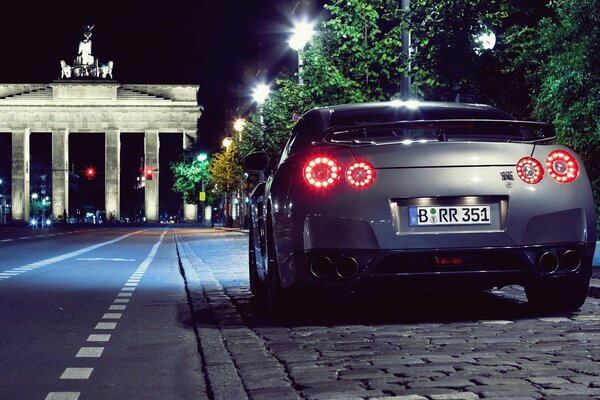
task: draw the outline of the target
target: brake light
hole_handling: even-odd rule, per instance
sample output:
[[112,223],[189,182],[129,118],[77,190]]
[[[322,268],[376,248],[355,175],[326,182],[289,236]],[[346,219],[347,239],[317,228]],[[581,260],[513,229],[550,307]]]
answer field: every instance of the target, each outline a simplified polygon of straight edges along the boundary
[[580,171],[579,165],[573,155],[565,151],[558,150],[553,152],[547,157],[546,164],[546,169],[550,176],[556,181],[560,183],[571,183],[577,179]]
[[316,188],[326,188],[331,186],[339,180],[341,168],[336,160],[330,157],[322,156],[314,157],[306,163],[303,170],[305,179],[308,184]]
[[534,158],[528,157],[524,157],[518,161],[516,168],[517,174],[521,180],[528,184],[536,184],[542,180],[543,176],[543,166],[539,161]]
[[373,166],[368,162],[360,161],[361,162],[356,162],[348,166],[346,170],[346,179],[350,186],[360,189],[365,188],[373,184],[375,177],[375,170]]

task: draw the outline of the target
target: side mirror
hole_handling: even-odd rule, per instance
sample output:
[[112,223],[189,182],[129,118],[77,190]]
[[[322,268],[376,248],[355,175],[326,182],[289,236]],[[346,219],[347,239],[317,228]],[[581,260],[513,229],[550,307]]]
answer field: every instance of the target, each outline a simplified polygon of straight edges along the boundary
[[261,172],[266,170],[268,166],[268,154],[263,151],[259,151],[250,154],[243,158],[244,169],[247,171],[257,172]]

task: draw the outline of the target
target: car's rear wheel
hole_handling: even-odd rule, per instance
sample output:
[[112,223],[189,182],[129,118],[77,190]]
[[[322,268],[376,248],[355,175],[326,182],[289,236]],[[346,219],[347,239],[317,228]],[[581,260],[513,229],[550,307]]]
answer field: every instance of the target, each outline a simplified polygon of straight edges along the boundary
[[583,281],[579,282],[564,282],[541,285],[541,284],[525,286],[525,291],[529,304],[538,310],[547,311],[574,311],[579,309],[585,302],[587,298],[589,289],[589,281]]
[[260,279],[258,274],[255,249],[254,244],[253,228],[254,227],[250,226],[249,233],[249,248],[248,252],[249,266],[249,280],[251,293],[257,298],[261,300],[265,298],[266,294],[266,290],[265,285]]

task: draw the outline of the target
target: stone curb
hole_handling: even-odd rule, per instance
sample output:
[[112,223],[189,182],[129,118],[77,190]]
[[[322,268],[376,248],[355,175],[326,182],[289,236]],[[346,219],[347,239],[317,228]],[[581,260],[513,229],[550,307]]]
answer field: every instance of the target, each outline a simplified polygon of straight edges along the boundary
[[188,244],[177,238],[176,242],[180,263],[188,289],[193,315],[193,321],[197,335],[198,344],[203,364],[202,368],[204,372],[211,398],[215,400],[249,399],[236,367],[225,345],[222,333],[216,325],[215,318],[207,302],[205,288],[198,276],[197,272],[190,259],[189,255],[191,251]]

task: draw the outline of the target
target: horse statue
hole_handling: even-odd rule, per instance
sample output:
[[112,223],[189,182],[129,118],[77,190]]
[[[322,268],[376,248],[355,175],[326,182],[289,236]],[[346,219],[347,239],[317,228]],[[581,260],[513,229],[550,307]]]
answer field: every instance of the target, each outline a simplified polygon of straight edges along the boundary
[[72,73],[71,68],[64,60],[62,60],[60,61],[61,69],[61,79],[66,78],[70,78]]
[[113,61],[108,61],[108,63],[100,66],[100,73],[102,78],[107,78],[108,75],[111,79],[113,79],[112,71],[113,67]]

